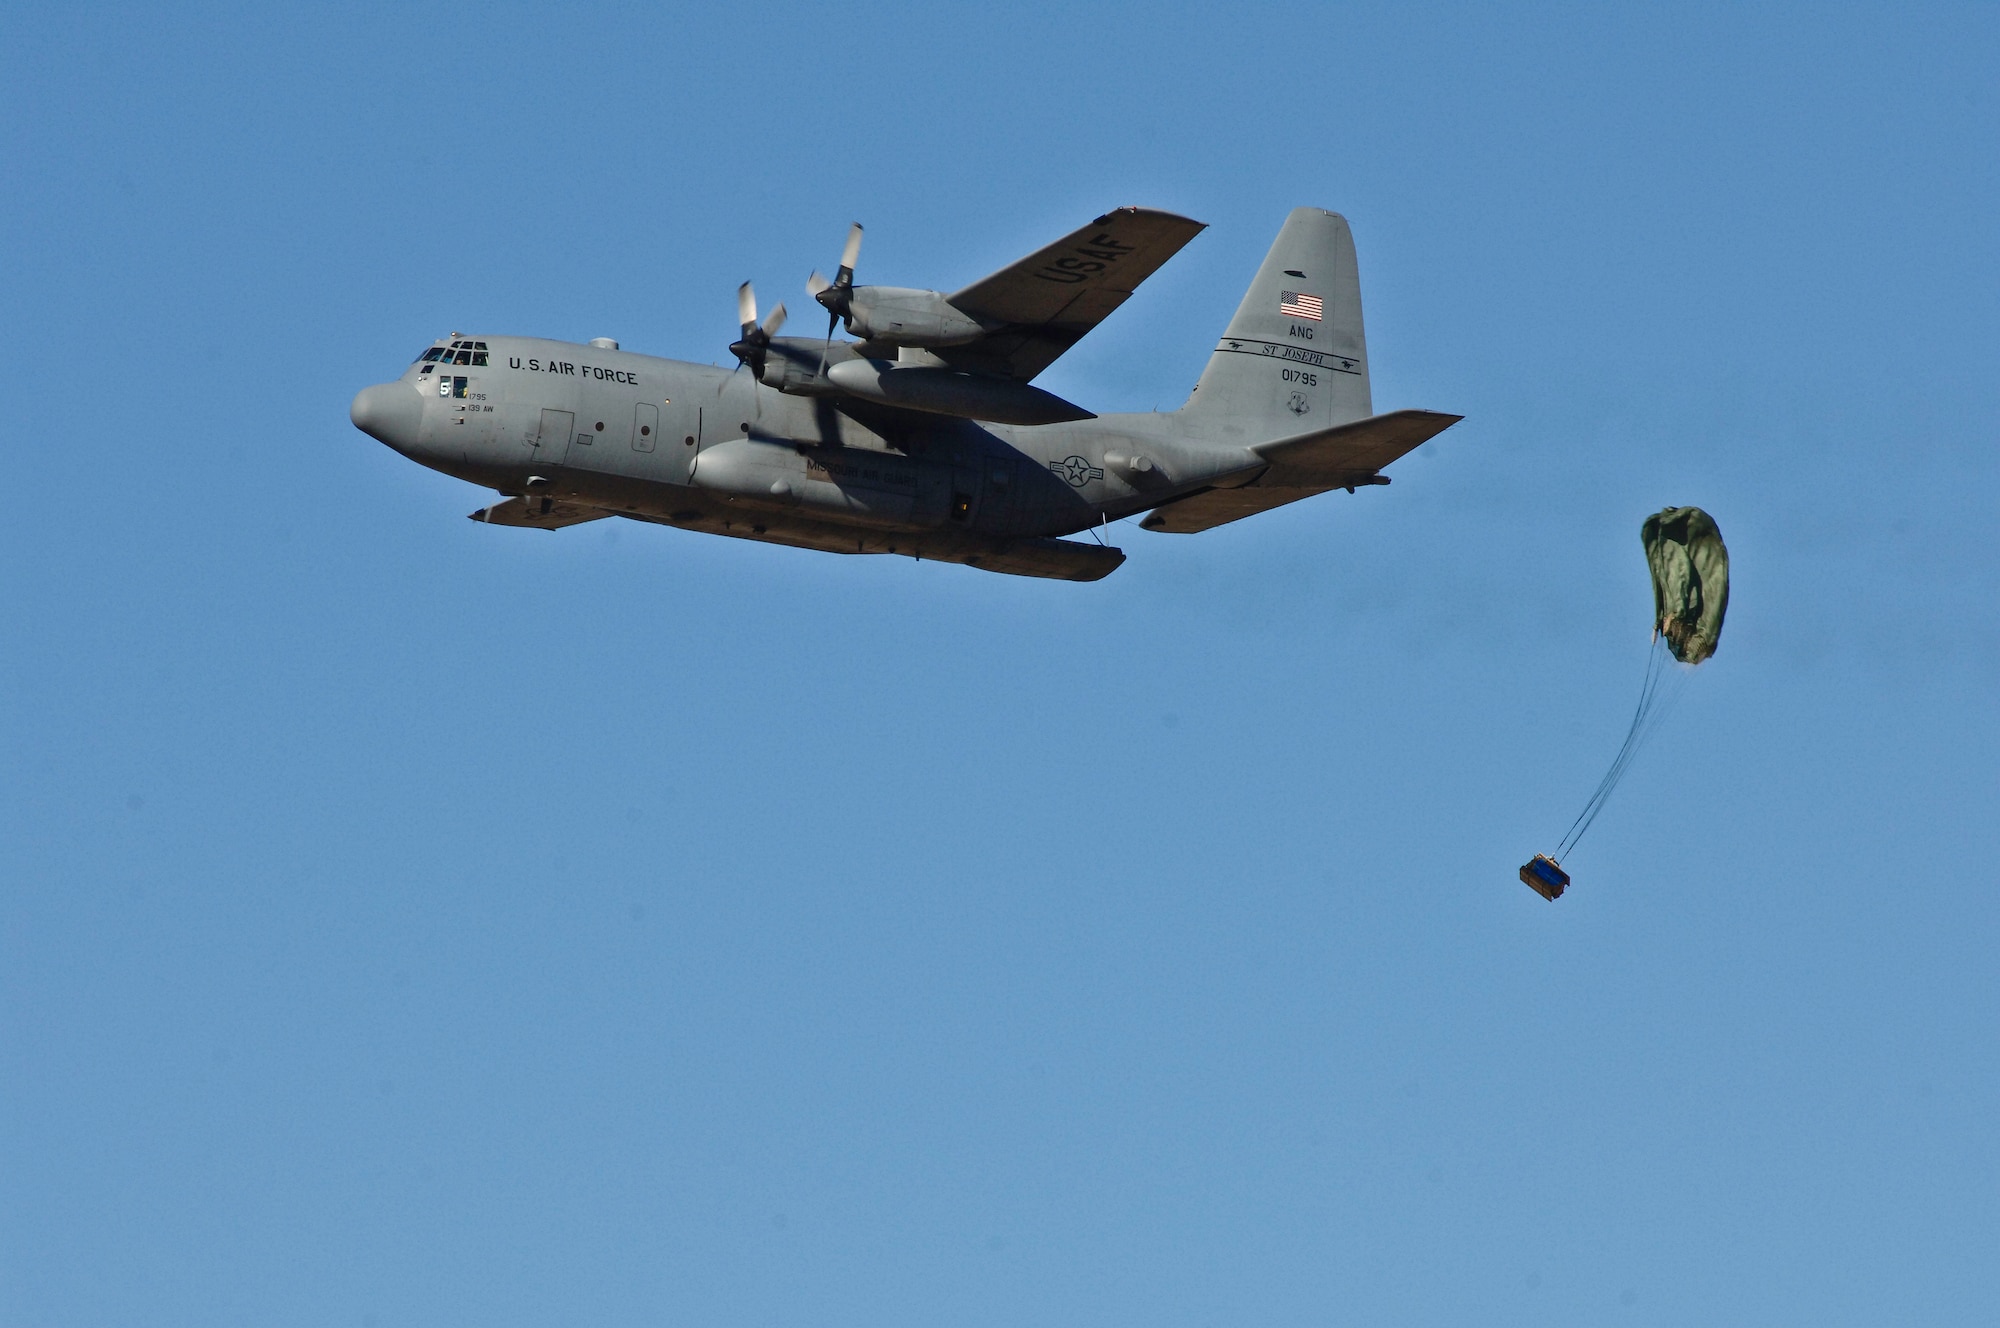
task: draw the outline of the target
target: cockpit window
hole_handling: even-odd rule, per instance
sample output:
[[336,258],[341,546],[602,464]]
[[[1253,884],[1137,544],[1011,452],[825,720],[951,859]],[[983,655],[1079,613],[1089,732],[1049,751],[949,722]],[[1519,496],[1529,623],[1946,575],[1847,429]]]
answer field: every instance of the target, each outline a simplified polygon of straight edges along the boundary
[[421,372],[427,374],[432,372],[431,366],[437,363],[465,365],[479,367],[489,366],[488,344],[482,341],[454,340],[447,346],[434,346],[425,351],[416,362],[426,366]]

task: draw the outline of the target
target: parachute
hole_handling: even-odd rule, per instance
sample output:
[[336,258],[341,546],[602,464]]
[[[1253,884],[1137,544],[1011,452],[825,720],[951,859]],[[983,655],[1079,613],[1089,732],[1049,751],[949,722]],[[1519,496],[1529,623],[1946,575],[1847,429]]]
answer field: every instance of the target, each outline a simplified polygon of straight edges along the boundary
[[1520,869],[1522,881],[1553,902],[1571,882],[1559,864],[1588,830],[1645,743],[1679,695],[1693,669],[1716,653],[1729,598],[1729,557],[1718,526],[1704,510],[1694,507],[1671,507],[1645,519],[1641,531],[1654,593],[1654,630],[1639,700],[1624,740],[1609,769],[1552,854],[1538,854]]
[[1729,563],[1726,547],[1714,520],[1703,510],[1693,507],[1668,508],[1645,520],[1640,531],[1653,581],[1656,637],[1664,638],[1676,661],[1695,666],[1714,654],[1727,608]]

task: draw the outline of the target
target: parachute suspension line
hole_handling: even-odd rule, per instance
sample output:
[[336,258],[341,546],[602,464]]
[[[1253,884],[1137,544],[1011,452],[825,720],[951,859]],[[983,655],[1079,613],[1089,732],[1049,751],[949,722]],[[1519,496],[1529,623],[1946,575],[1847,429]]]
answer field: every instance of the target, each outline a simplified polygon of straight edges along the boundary
[[1692,667],[1676,667],[1662,642],[1649,652],[1646,676],[1630,728],[1612,764],[1559,847],[1558,854],[1568,854],[1588,830],[1630,768],[1632,763],[1681,694]]
[[1623,778],[1635,758],[1683,690],[1692,666],[1676,667],[1664,641],[1657,634],[1648,653],[1642,689],[1630,726],[1613,762],[1563,838],[1552,858],[1558,862],[1577,846]]
[[1652,712],[1659,689],[1665,653],[1656,635],[1648,651],[1641,693],[1626,735],[1611,765],[1564,836],[1553,856],[1558,862],[1574,848],[1609,798],[1642,741],[1647,719]]

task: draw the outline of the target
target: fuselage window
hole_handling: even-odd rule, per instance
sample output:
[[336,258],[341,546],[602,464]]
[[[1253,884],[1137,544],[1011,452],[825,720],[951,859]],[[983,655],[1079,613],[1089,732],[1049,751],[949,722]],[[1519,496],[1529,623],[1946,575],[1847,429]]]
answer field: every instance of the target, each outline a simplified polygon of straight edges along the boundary
[[455,363],[461,365],[469,365],[472,363],[470,350],[460,350],[456,352]]
[[488,365],[488,352],[482,351],[473,351],[471,362],[473,366],[484,366]]

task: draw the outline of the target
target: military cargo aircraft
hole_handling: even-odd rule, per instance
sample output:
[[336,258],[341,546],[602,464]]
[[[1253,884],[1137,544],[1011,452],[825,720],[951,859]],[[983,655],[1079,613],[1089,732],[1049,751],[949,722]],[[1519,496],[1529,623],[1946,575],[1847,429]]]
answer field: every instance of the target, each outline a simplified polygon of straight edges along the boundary
[[1462,417],[1416,409],[1373,415],[1355,251],[1345,218],[1313,207],[1291,212],[1186,404],[1172,411],[1099,415],[1033,385],[1032,380],[1112,312],[1205,226],[1172,213],[1127,206],[956,292],[854,284],[862,227],[853,227],[833,281],[814,273],[807,287],[830,317],[825,337],[779,338],[783,305],[760,322],[750,284],[740,287],[735,370],[626,352],[608,337],[585,344],[490,334],[441,337],[396,381],[362,388],[350,407],[355,426],[418,463],[495,490],[504,498],[471,515],[490,524],[553,529],[615,516],[835,553],[900,554],[1019,575],[1087,581],[1106,577],[1126,556],[1096,537],[1105,523],[1144,513],[1143,530],[1195,533],[1317,494],[1389,483],[1381,469]]

